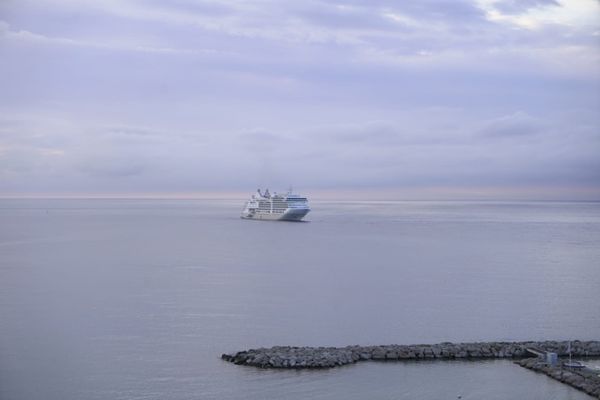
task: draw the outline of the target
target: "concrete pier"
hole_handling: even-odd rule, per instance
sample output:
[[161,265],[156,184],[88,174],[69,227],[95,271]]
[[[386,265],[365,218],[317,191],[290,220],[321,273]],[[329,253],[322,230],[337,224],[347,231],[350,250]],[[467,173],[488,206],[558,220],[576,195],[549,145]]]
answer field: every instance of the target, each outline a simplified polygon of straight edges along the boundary
[[[406,345],[360,346],[334,347],[301,347],[279,346],[268,348],[252,349],[231,354],[223,354],[221,359],[240,365],[252,366],[262,368],[330,368],[354,363],[367,360],[388,361],[451,359],[520,359],[532,356],[530,350],[535,349],[544,352],[553,352],[561,356],[567,355],[568,341],[530,341],[528,342],[494,342],[450,343]],[[571,341],[571,352],[574,357],[600,357],[600,341]]]

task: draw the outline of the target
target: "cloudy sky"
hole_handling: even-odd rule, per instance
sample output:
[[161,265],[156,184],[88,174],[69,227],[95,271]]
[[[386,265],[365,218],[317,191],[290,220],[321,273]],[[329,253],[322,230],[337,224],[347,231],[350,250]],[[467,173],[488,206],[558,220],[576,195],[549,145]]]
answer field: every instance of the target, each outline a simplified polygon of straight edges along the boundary
[[193,194],[254,191],[257,186],[283,189],[292,184],[302,192],[378,193],[405,198],[464,198],[600,199],[600,1],[596,0],[307,0],[303,1],[241,0],[206,1],[200,0],[0,0],[0,196]]

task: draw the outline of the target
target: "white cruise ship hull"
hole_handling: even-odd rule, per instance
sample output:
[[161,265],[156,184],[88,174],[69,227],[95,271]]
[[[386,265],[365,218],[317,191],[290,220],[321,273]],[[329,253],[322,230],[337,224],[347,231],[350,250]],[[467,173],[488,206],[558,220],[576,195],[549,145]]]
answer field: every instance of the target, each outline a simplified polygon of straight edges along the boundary
[[257,211],[253,212],[244,212],[241,217],[245,219],[265,220],[282,221],[301,221],[308,213],[311,209],[288,209],[282,213],[273,213]]

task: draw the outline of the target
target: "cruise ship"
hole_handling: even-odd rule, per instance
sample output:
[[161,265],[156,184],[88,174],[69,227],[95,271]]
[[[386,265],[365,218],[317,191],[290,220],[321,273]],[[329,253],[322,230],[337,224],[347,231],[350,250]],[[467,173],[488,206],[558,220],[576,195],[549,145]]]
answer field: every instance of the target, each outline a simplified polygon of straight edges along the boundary
[[291,188],[286,195],[282,195],[275,193],[272,196],[267,188],[263,194],[259,188],[257,191],[246,204],[242,212],[241,217],[246,219],[267,220],[299,221],[307,215],[310,210],[307,198],[292,193]]

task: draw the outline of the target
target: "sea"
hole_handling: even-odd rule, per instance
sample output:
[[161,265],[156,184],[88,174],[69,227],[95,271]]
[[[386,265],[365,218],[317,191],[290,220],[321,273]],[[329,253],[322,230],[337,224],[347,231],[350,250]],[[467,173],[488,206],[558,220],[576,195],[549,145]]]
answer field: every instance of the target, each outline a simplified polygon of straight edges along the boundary
[[366,362],[328,370],[264,370],[222,362],[220,354],[273,345],[328,346],[437,343],[443,342],[600,339],[600,202],[314,201],[306,222],[270,222],[239,219],[244,200],[78,199],[0,199],[0,400],[161,399],[407,399],[589,399],[583,393],[505,360],[475,361]]

